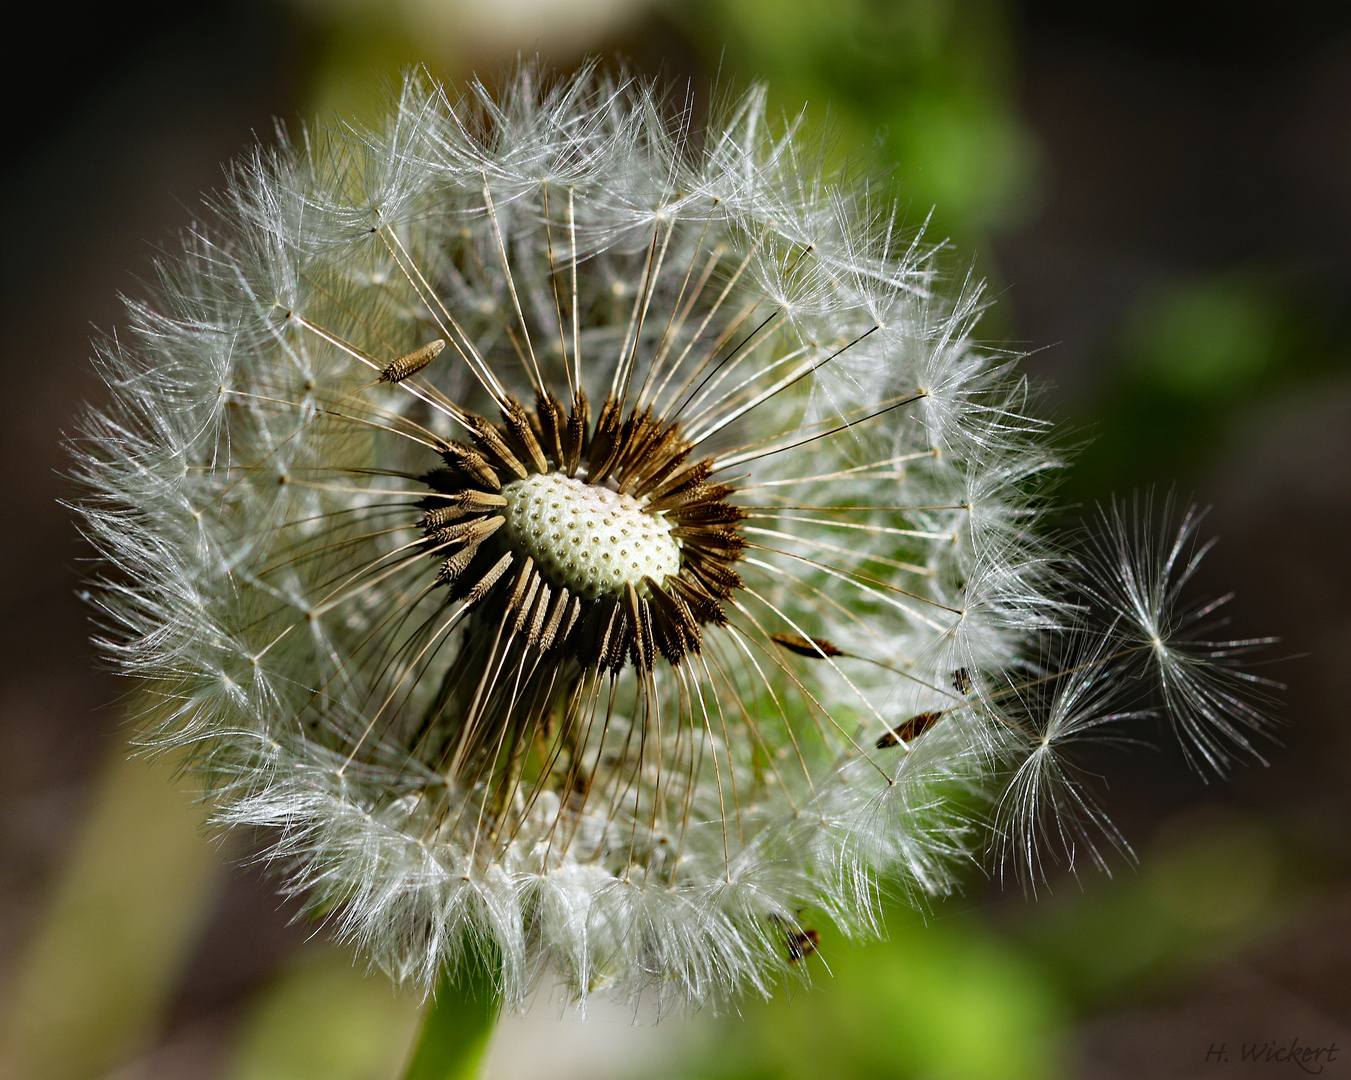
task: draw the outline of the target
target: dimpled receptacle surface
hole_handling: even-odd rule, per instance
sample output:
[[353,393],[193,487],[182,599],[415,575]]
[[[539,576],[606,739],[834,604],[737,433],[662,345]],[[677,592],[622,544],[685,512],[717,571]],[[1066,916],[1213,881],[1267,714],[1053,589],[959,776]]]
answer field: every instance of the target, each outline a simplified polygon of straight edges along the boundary
[[500,493],[507,501],[503,531],[508,542],[532,558],[546,578],[585,598],[594,599],[606,594],[621,594],[630,583],[645,594],[644,578],[650,577],[659,584],[680,570],[680,543],[671,533],[673,526],[661,513],[647,513],[635,498],[555,472],[535,475],[505,485]]

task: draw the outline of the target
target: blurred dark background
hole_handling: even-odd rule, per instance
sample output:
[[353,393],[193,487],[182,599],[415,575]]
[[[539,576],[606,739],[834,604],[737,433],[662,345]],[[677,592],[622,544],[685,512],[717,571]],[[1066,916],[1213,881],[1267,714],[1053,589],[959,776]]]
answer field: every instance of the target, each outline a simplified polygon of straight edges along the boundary
[[1117,858],[1111,874],[1053,881],[1034,901],[994,872],[922,917],[897,908],[888,942],[859,948],[826,934],[815,990],[747,1006],[738,1018],[650,1019],[596,1007],[585,1024],[543,1001],[528,1018],[504,1022],[487,1068],[489,1076],[614,1077],[1169,1077],[1292,1075],[1292,1062],[1240,1059],[1241,1045],[1341,1047],[1321,1075],[1351,1075],[1351,749],[1344,690],[1351,654],[1351,7],[1335,0],[1281,5],[1191,0],[690,0],[665,4],[626,0],[207,0],[133,0],[119,5],[29,4],[0,69],[6,107],[0,248],[0,508],[0,1078],[391,1078],[414,1027],[415,1003],[356,973],[343,956],[297,926],[237,842],[208,845],[172,768],[126,761],[120,684],[95,664],[77,591],[83,550],[69,512],[62,433],[101,389],[89,363],[91,336],[119,327],[121,293],[137,295],[158,246],[170,246],[230,159],[270,136],[275,122],[369,112],[402,69],[418,62],[451,81],[537,52],[564,71],[594,51],[697,91],[766,77],[778,105],[830,120],[842,146],[863,145],[894,167],[899,195],[915,222],[936,208],[931,236],[952,238],[951,273],[976,265],[999,300],[982,330],[994,346],[1021,348],[1068,445],[1085,445],[1061,483],[1070,518],[1109,496],[1152,487],[1215,506],[1206,526],[1221,537],[1198,588],[1236,591],[1233,634],[1280,636],[1262,673],[1286,683],[1270,767],[1240,766],[1228,782],[1203,782],[1171,751],[1108,752],[1085,763],[1140,864]]

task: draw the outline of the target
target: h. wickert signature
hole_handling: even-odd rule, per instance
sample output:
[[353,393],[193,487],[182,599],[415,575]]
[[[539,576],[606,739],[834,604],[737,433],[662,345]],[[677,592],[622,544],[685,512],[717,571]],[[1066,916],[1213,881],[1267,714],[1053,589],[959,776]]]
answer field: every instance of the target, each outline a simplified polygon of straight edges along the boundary
[[[1336,1043],[1320,1046],[1303,1045],[1297,1037],[1287,1042],[1269,1041],[1238,1044],[1238,1061],[1247,1063],[1287,1062],[1310,1074],[1321,1074],[1326,1064],[1337,1062],[1341,1049]],[[1229,1064],[1232,1059],[1226,1043],[1211,1043],[1205,1055],[1205,1062],[1209,1064]]]

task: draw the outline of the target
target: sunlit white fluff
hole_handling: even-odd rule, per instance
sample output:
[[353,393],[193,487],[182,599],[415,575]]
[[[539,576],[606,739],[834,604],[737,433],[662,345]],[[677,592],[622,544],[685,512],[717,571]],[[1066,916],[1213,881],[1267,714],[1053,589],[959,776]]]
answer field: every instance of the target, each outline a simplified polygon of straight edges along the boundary
[[[387,972],[427,988],[470,947],[494,957],[509,1004],[549,970],[581,996],[598,989],[701,1002],[770,988],[780,972],[801,969],[811,921],[877,931],[880,887],[938,896],[1002,834],[1031,862],[1044,813],[1090,806],[1054,757],[1061,743],[1091,730],[1147,636],[1177,723],[1208,760],[1247,714],[1208,675],[1213,658],[1168,645],[1177,561],[1115,534],[1103,597],[1123,614],[1098,627],[1088,662],[1062,678],[1037,666],[1066,628],[1082,639],[1086,594],[1037,527],[1039,477],[1056,463],[1011,363],[972,344],[982,299],[971,283],[942,299],[931,251],[861,184],[833,172],[751,92],[694,140],[651,86],[591,74],[551,83],[527,68],[497,98],[477,84],[462,101],[413,78],[378,132],[313,132],[242,163],[210,216],[162,266],[158,296],[130,309],[130,331],[100,353],[114,403],[89,417],[78,450],[88,533],[107,561],[97,586],[104,648],[155,702],[138,720],[148,746],[188,748],[224,823],[265,828],[289,889]],[[649,586],[600,599],[610,617],[567,623],[568,581],[544,578],[499,537],[471,548],[420,518],[472,491],[427,478],[473,422],[519,398],[534,429],[509,436],[517,456],[560,470],[541,393],[575,410],[582,389],[593,406],[651,407],[729,487],[731,553],[708,557],[737,579],[661,658],[637,627],[661,624]],[[596,414],[584,482],[623,486],[602,474]],[[435,338],[449,343],[415,375],[402,370]],[[618,653],[603,628],[636,613]]]

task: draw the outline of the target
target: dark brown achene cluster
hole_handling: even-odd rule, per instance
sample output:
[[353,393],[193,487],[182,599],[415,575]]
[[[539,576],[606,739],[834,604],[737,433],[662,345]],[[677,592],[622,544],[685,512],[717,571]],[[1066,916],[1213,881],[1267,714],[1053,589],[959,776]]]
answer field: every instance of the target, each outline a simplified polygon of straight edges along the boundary
[[[733,487],[709,481],[715,467],[710,459],[688,462],[692,448],[675,425],[645,409],[621,418],[620,404],[612,397],[604,403],[592,428],[586,395],[577,392],[567,413],[552,394],[540,395],[533,412],[511,399],[497,424],[475,416],[473,445],[455,442],[439,448],[445,465],[422,478],[433,491],[421,502],[426,549],[442,560],[438,578],[485,623],[500,623],[499,637],[518,639],[524,652],[538,657],[553,650],[576,660],[582,669],[619,671],[628,661],[646,673],[659,655],[674,665],[700,648],[702,626],[726,622],[723,606],[741,583],[734,567],[745,543],[737,530],[745,512],[725,501]],[[538,478],[552,478],[558,490],[533,512],[534,522],[512,529],[513,495]],[[556,554],[564,543],[581,548],[580,558],[626,563],[603,582],[577,576]],[[609,504],[575,524],[583,502]],[[665,552],[678,552],[678,562],[652,554],[664,537]]]

